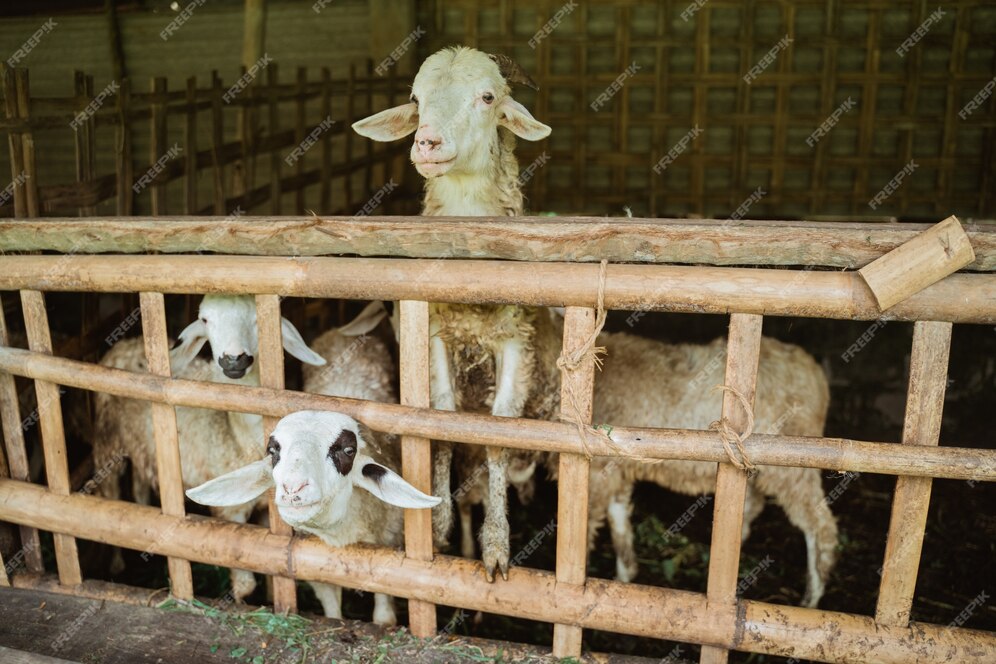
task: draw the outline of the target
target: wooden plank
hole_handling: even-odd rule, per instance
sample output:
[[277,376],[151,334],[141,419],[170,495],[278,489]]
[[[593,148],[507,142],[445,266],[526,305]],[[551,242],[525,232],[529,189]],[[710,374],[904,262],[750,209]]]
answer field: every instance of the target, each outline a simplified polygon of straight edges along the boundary
[[[556,576],[558,584],[581,586],[585,583],[588,548],[588,519],[589,459],[581,454],[562,454],[559,459],[557,523]],[[590,359],[572,371],[563,368],[561,376],[561,411],[568,418],[586,424],[591,424],[594,381],[594,360]],[[595,331],[596,311],[590,308],[568,307],[566,311],[564,323],[563,353],[570,353],[583,346]],[[554,625],[553,640],[553,656],[561,658],[567,657],[580,658],[582,643],[582,630],[580,626],[559,623]]]
[[[40,427],[48,487],[54,494],[65,495],[71,492],[59,386],[53,382],[35,380],[38,419]],[[26,332],[30,351],[51,355],[52,347],[44,296],[40,291],[22,290],[21,297]],[[56,560],[61,583],[65,585],[77,585],[82,579],[76,543],[74,538],[55,532],[54,539]]]
[[[296,297],[364,299],[420,299],[425,301],[494,304],[518,303],[527,306],[596,306],[596,293],[585,285],[594,282],[598,265],[563,263],[522,263],[499,261],[438,261],[428,278],[424,262],[401,259],[221,256],[147,256],[7,256],[0,277],[0,289],[33,289],[110,292],[153,290],[174,293],[226,293],[267,292]],[[852,272],[806,272],[790,270],[611,264],[609,268],[604,304],[609,309],[723,314],[728,312],[838,319],[878,320],[882,314],[859,274]],[[996,281],[986,275],[955,275],[940,281],[891,308],[888,320],[924,320],[996,324]]]
[[[156,450],[156,459],[162,510],[165,515],[185,516],[184,493],[175,408],[167,404],[152,403],[152,424]],[[169,354],[169,340],[166,328],[166,317],[163,294],[156,292],[140,292],[140,300],[144,347],[149,373],[169,379],[171,373]],[[193,598],[193,583],[190,563],[182,558],[170,557],[168,561],[171,591],[174,596],[185,599]]]
[[[932,478],[899,476],[897,480],[876,611],[876,623],[901,626],[908,625],[918,572],[932,485]],[[916,322],[914,329],[908,393],[902,443],[911,446],[937,446],[939,441],[948,371],[952,324],[936,322]]]
[[[403,405],[428,408],[430,404],[429,334],[429,314],[428,303],[424,301],[400,301],[400,398]],[[424,493],[432,494],[430,442],[428,438],[404,435],[401,439],[402,451],[402,475],[409,483]],[[405,557],[421,561],[433,560],[431,511],[406,509],[404,515]],[[413,599],[409,601],[409,619],[411,632],[416,636],[426,638],[434,636],[436,632],[436,616],[434,604]]]
[[[449,412],[295,392],[159,378],[16,349],[0,348],[0,370],[18,375],[130,398],[168,403],[172,405],[227,410],[280,417],[299,410],[335,410],[360,420],[375,430],[427,438],[525,450],[583,454],[575,425],[518,418],[499,418],[478,414]],[[832,438],[755,434],[744,443],[749,457],[758,465],[813,467],[840,472],[851,471],[996,482],[996,450],[950,446],[910,450],[895,444]],[[611,432],[612,446],[593,438],[588,445],[594,456],[613,456],[615,445],[647,459],[677,459],[714,462],[728,460],[721,442],[713,431],[650,429],[617,426]]]
[[[10,478],[22,481],[30,481],[30,467],[24,439],[24,430],[17,389],[13,375],[6,372],[0,372],[0,421],[2,421],[4,442]],[[23,560],[28,570],[33,573],[40,573],[44,571],[39,536],[36,529],[24,526],[20,526],[21,550],[14,555]],[[0,298],[0,346],[8,346],[11,341],[1,300]],[[20,564],[19,560],[12,559],[11,562]]]
[[78,660],[69,660],[51,657],[22,650],[17,650],[0,645],[0,660],[8,664],[79,664]]
[[[268,134],[275,135],[279,132],[279,119],[280,113],[277,98],[277,87],[279,83],[278,65],[274,63],[267,66],[267,78],[268,130]],[[272,150],[270,166],[270,191],[271,213],[279,216],[281,212],[281,172],[282,168],[281,164],[283,160],[278,150]]]
[[[26,130],[21,133],[21,144],[23,152],[23,158],[24,172],[27,177],[24,187],[26,203],[26,216],[31,217],[38,217],[40,213],[40,206],[38,176],[35,153],[35,144],[32,131]],[[16,86],[18,117],[30,126],[30,114],[31,106],[29,86],[29,77],[27,69],[15,69],[14,74]]]
[[[834,268],[860,268],[930,228],[931,224],[841,224],[829,222],[745,221],[731,224],[717,220],[611,219],[592,217],[528,217],[484,219],[477,217],[440,218],[428,227],[421,217],[327,217],[318,222],[312,217],[264,216],[238,219],[208,219],[160,218],[98,219],[49,218],[37,220],[0,220],[0,248],[6,252],[43,250],[68,251],[78,242],[81,253],[188,253],[202,248],[203,232],[221,228],[212,250],[216,253],[307,256],[341,254],[368,256],[482,258],[522,261],[620,262],[768,266],[797,265]],[[977,257],[965,270],[996,272],[996,224],[977,224],[966,229]]]
[[[280,390],[284,389],[284,363],[281,326],[280,297],[276,295],[256,295],[257,321],[259,336],[259,352],[258,356],[260,377],[260,384],[264,387]],[[276,576],[272,577],[273,589],[274,611],[280,613],[297,611],[296,588],[294,578]],[[271,489],[268,508],[271,533],[288,536],[292,535],[292,528],[281,519]],[[271,416],[263,419],[264,440],[261,444],[263,449],[279,419]]]
[[212,138],[211,151],[213,167],[212,171],[214,183],[214,215],[226,215],[225,205],[226,199],[224,159],[222,153],[224,146],[224,130],[223,95],[222,82],[216,70],[212,72],[212,87],[211,110],[212,125],[211,130]]
[[[295,104],[295,145],[300,145],[304,139],[306,130],[306,116],[307,110],[305,92],[307,85],[307,69],[303,67],[297,67],[296,82],[298,94]],[[305,210],[305,190],[303,182],[295,188],[295,214],[303,214]],[[305,161],[303,157],[295,163],[294,170],[296,177],[303,178]]]
[[[287,574],[291,568],[299,578],[464,607],[469,610],[508,615],[545,622],[568,621],[592,629],[694,643],[722,645],[747,651],[827,661],[871,661],[887,664],[970,661],[996,648],[996,633],[919,623],[906,627],[878,625],[871,617],[744,600],[738,610],[710,607],[704,594],[590,578],[582,590],[558,585],[554,573],[516,566],[506,582],[488,583],[481,573],[478,561],[439,555],[431,561],[415,560],[394,549],[356,545],[339,548],[332,557],[326,544],[315,538],[290,538],[271,534],[267,528],[212,519],[181,518],[162,514],[159,509],[78,494],[60,496],[34,485],[0,479],[0,518],[56,531],[69,532],[117,546],[142,548],[148,540],[148,532],[171,532],[171,537],[153,542],[155,554],[186,556],[198,561],[224,565],[237,564],[262,574]],[[731,640],[728,626],[736,622],[740,628]]]
[[184,133],[185,170],[184,187],[184,211],[186,215],[194,215],[198,207],[197,202],[197,156],[198,152],[197,145],[197,114],[194,107],[197,91],[197,78],[193,76],[186,80],[186,98],[188,106],[185,116]]
[[[169,151],[166,108],[166,101],[155,101],[151,107],[152,115],[150,123],[150,164],[155,164]],[[165,183],[159,183],[157,178],[157,183],[150,185],[151,195],[151,215],[156,216],[166,213],[167,194]],[[166,77],[154,77],[151,81],[151,91],[158,99],[164,99],[168,92],[168,85]]]
[[131,79],[125,78],[119,82],[120,89],[118,93],[117,105],[118,121],[116,127],[116,147],[115,151],[116,171],[115,175],[116,183],[116,212],[118,216],[128,216],[132,215],[133,193],[133,182],[131,122]]
[[[8,131],[8,141],[11,169],[11,180],[14,185],[14,216],[21,218],[28,216],[25,180],[24,157],[21,132]],[[2,62],[0,66],[0,73],[3,85],[5,114],[7,119],[13,121],[20,121],[17,103],[17,86],[15,76],[15,69]]]
[[[708,573],[707,596],[710,609],[736,606],[744,504],[745,503],[748,474],[731,463],[720,463],[718,467]],[[732,314],[730,326],[725,381],[725,386],[740,393],[752,408],[754,403],[763,318],[756,315]],[[723,397],[722,417],[735,432],[744,432],[748,418],[740,401],[731,391],[726,390]],[[728,661],[728,650],[704,645],[700,659],[701,664],[723,664]],[[735,624],[730,624],[731,631],[735,631]]]

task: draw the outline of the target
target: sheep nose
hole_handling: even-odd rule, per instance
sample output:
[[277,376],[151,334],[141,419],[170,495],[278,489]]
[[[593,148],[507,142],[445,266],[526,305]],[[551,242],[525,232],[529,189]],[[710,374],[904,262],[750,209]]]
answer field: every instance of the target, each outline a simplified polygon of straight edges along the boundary
[[424,156],[429,156],[431,152],[438,149],[443,142],[442,137],[438,134],[427,127],[421,127],[415,135],[415,140],[418,152]]
[[242,353],[236,357],[224,353],[218,360],[218,363],[227,377],[234,378],[239,378],[243,377],[247,369],[253,364],[254,358],[246,353]]
[[304,480],[300,485],[295,488],[292,488],[293,484],[282,483],[282,487],[286,495],[290,496],[294,496],[306,487],[308,486],[309,482],[308,480]]

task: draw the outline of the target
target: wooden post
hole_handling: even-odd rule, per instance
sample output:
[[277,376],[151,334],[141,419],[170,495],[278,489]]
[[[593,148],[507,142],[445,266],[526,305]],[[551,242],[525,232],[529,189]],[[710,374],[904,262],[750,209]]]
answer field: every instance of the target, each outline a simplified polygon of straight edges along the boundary
[[[18,131],[11,130],[7,133],[11,167],[11,180],[14,185],[13,195],[14,211],[14,217],[23,218],[27,216],[25,185],[24,175],[25,175],[23,155],[22,138]],[[18,114],[15,69],[10,67],[5,63],[0,63],[0,71],[3,81],[5,115],[8,120],[17,120]]]
[[117,216],[130,216],[132,212],[134,177],[133,179],[131,121],[131,79],[121,79],[117,102],[118,118],[116,150],[116,184],[117,188],[116,209]]
[[[29,482],[30,478],[29,462],[25,447],[23,423],[14,376],[6,372],[0,372],[0,420],[3,426],[3,434],[10,475],[12,479]],[[38,530],[22,525],[20,531],[21,544],[27,569],[34,574],[44,573]],[[2,297],[0,299],[0,346],[10,346],[10,338],[3,309]]]
[[[584,587],[586,578],[589,475],[589,460],[582,454],[561,454],[559,462],[557,528],[556,576],[558,585]],[[578,418],[584,424],[591,423],[594,382],[594,360],[589,360],[572,371],[562,370],[561,412],[570,419]],[[596,311],[590,308],[568,307],[565,314],[563,348],[564,353],[573,352],[587,341],[595,330]],[[555,624],[553,635],[553,657],[581,657],[582,631],[580,626],[568,624]]]
[[[889,625],[904,626],[909,623],[931,493],[932,478],[900,476],[897,480],[876,611],[876,622]],[[943,322],[916,322],[914,332],[908,393],[902,443],[906,445],[938,446],[947,377],[952,324]]]
[[216,71],[212,71],[212,93],[211,97],[212,125],[212,142],[211,149],[212,153],[214,188],[214,214],[219,215],[227,215],[226,208],[223,154],[224,142],[224,123],[222,82]]
[[[162,510],[165,515],[185,516],[184,493],[175,407],[166,404],[152,403],[152,422]],[[140,300],[144,347],[149,373],[169,378],[171,372],[164,300],[163,294],[155,292],[140,292]],[[171,556],[168,563],[172,595],[184,599],[193,599],[193,587],[191,567],[189,561]]]
[[25,127],[21,139],[23,154],[24,171],[27,177],[24,188],[26,200],[26,217],[37,217],[40,213],[40,203],[33,133],[29,128],[30,112],[30,98],[28,69],[15,69],[14,74],[16,82],[18,117],[25,121]]
[[[278,65],[274,63],[267,66],[267,85],[266,89],[268,108],[268,132],[271,137],[277,137],[279,125],[279,74]],[[282,190],[281,186],[282,158],[279,149],[273,148],[271,152],[270,181],[270,198],[272,215],[280,215],[282,207]]]
[[[164,156],[169,149],[167,127],[167,105],[166,96],[168,92],[168,86],[166,77],[154,77],[151,82],[151,88],[154,98],[151,108],[150,135],[150,166],[156,164],[159,159]],[[155,178],[155,183],[151,185],[151,212],[153,216],[166,214],[167,193],[165,181],[161,174]]]
[[[261,386],[277,389],[284,389],[284,364],[281,327],[280,298],[276,295],[256,295],[257,321],[259,336],[259,366]],[[272,576],[275,613],[297,612],[295,579],[286,577]],[[270,531],[275,534],[286,536],[292,536],[292,528],[281,519],[271,489],[268,503],[269,509]],[[261,443],[261,449],[265,449],[266,443],[278,421],[277,417],[263,417],[264,439]]]
[[186,83],[184,139],[185,162],[184,193],[184,214],[189,215],[197,215],[197,178],[198,174],[197,159],[197,78],[193,76],[187,79]]
[[[296,73],[295,118],[295,146],[300,145],[304,139],[306,131],[307,97],[307,69],[299,66]],[[295,179],[295,214],[305,214],[305,188],[303,179],[305,162],[303,157],[297,160],[294,167]]]
[[[400,301],[400,395],[402,404],[424,408],[430,407],[429,339],[429,314],[428,303],[423,301]],[[421,437],[402,436],[402,476],[420,491],[431,495],[431,462],[430,439]],[[407,509],[404,516],[405,544],[405,556],[418,560],[433,560],[431,511],[426,509],[413,510]],[[436,632],[436,620],[435,605],[414,599],[409,601],[410,629],[413,635],[422,638],[434,636]]]
[[[71,491],[60,397],[60,386],[50,382],[35,380],[38,419],[41,430],[47,482],[51,492],[67,496]],[[25,289],[21,294],[25,325],[30,350],[49,355],[53,352],[43,292]],[[60,581],[64,585],[78,585],[82,580],[76,543],[74,538],[55,532],[54,537],[56,559]]]
[[[747,474],[730,463],[720,463],[718,469],[708,575],[707,598],[711,610],[726,610],[735,605],[741,545],[743,514],[747,484]],[[750,314],[732,314],[728,343],[725,385],[739,392],[753,408],[763,316]],[[735,431],[743,431],[747,418],[739,399],[729,391],[724,391],[722,416]],[[700,659],[701,664],[726,664],[729,650],[711,646],[703,646]],[[735,625],[730,623],[731,638]]]

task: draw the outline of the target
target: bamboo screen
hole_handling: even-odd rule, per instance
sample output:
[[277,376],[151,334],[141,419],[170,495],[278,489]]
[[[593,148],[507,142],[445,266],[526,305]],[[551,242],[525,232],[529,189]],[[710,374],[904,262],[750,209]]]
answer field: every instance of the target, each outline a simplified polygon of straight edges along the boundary
[[[524,248],[505,242],[489,256],[473,223],[431,230],[443,249],[414,241],[425,232],[413,219],[373,220],[360,236],[348,217],[313,223],[291,239],[274,231],[274,222],[300,228],[309,218],[237,221],[213,219],[226,231],[215,251],[237,253],[250,241],[259,255],[24,255],[3,257],[0,291],[20,291],[30,350],[9,347],[6,325],[0,317],[0,400],[11,479],[0,479],[0,519],[19,524],[29,543],[40,529],[53,531],[59,580],[70,592],[85,593],[76,548],[77,537],[169,556],[173,594],[191,596],[189,560],[247,569],[276,576],[276,609],[294,608],[293,577],[409,597],[411,630],[421,637],[435,633],[435,603],[554,623],[553,650],[557,656],[579,656],[583,629],[595,629],[702,644],[702,662],[725,662],[731,649],[826,661],[953,662],[976,660],[996,650],[996,633],[911,622],[910,615],[932,478],[996,481],[996,451],[938,445],[952,323],[996,323],[996,240],[992,231],[972,230],[977,263],[893,307],[890,318],[916,321],[903,444],[754,434],[744,442],[753,463],[898,475],[876,614],[864,616],[740,599],[736,595],[746,478],[730,461],[714,431],[613,428],[610,443],[589,439],[586,448],[573,424],[429,410],[428,302],[517,303],[533,306],[566,306],[565,349],[578,348],[595,327],[599,265],[551,261],[568,238],[598,219],[552,224],[482,220],[496,234],[531,233],[533,261],[503,261]],[[357,418],[374,429],[402,434],[404,476],[422,490],[430,489],[429,439],[560,452],[556,573],[515,566],[508,580],[487,584],[476,561],[433,554],[430,518],[425,510],[406,515],[404,551],[349,547],[333,550],[313,538],[290,538],[278,519],[267,529],[184,515],[174,408],[179,405],[254,412],[272,419],[300,409],[334,409]],[[598,456],[618,456],[620,448],[654,458],[719,462],[707,592],[701,593],[586,578],[588,451]],[[870,320],[881,314],[855,272],[647,264],[609,264],[604,275],[604,307],[611,309],[730,314],[726,383],[753,400],[764,315]],[[282,391],[279,296],[401,300],[402,404],[383,404]],[[153,401],[163,507],[159,509],[71,493],[58,385]],[[753,223],[738,227],[703,222],[695,228],[639,218],[620,222],[619,237],[638,244],[661,243],[657,263],[679,260],[698,250],[702,262],[719,261],[717,245],[739,247],[748,262],[801,264],[818,232],[827,266],[842,261],[862,264],[922,230],[917,226],[832,225]],[[208,384],[170,378],[162,293],[202,293],[208,283],[211,292],[264,294],[257,296],[263,387]],[[44,291],[139,292],[149,372],[130,373],[51,355]],[[184,251],[193,221],[89,220],[89,251],[134,251],[135,230],[166,254]],[[13,380],[14,375],[35,379],[48,486],[30,484]],[[0,226],[0,248],[7,250],[55,249],[77,222],[24,220]],[[590,358],[563,376],[564,390],[574,390],[581,418],[588,421],[595,369]],[[631,252],[611,236],[591,238],[582,248],[614,260]],[[330,258],[345,240],[355,254],[382,255],[387,235],[404,258]],[[734,427],[744,424],[739,406],[727,397],[721,411]],[[277,249],[290,240],[296,243],[295,259]],[[696,241],[708,228],[725,242]],[[477,260],[450,260],[452,246]],[[28,560],[28,568],[41,572],[41,560]]]
[[[538,81],[539,93],[520,88],[515,93],[538,118],[555,129],[546,145],[519,144],[520,164],[527,165],[545,151],[550,159],[527,187],[530,209],[568,214],[619,214],[626,205],[638,216],[724,218],[760,187],[765,196],[752,211],[752,218],[822,218],[826,217],[936,219],[952,214],[984,218],[993,216],[996,169],[996,95],[987,96],[979,109],[961,118],[960,111],[996,77],[996,5],[978,0],[939,3],[820,0],[777,2],[721,0],[600,0],[565,3],[560,0],[497,0],[486,2],[437,0],[420,4],[419,22],[427,31],[420,56],[457,43],[512,56]],[[916,168],[901,195],[872,210],[868,201],[912,160]],[[751,69],[785,38],[790,40],[763,72],[746,82]],[[590,105],[622,76],[619,93],[595,111]],[[836,111],[837,125],[812,145],[806,141]],[[929,29],[912,49],[902,45],[925,20]],[[652,168],[673,149],[678,155],[659,175]]]

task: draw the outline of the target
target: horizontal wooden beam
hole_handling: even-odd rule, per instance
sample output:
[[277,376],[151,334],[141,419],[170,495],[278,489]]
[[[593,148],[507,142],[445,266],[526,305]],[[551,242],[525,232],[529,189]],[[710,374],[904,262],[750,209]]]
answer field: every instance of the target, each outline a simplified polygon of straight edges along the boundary
[[[0,221],[0,252],[47,250],[77,253],[186,253],[208,249],[217,253],[304,256],[350,254],[359,256],[487,258],[527,261],[632,262],[725,265],[804,265],[855,269],[873,261],[931,226],[927,224],[691,220],[587,217],[548,217],[483,219],[479,217],[434,218],[430,224],[420,217],[283,217],[199,218],[16,219]],[[972,224],[967,227],[977,258],[966,270],[996,271],[996,224]]]
[[[592,436],[584,449],[573,424],[452,412],[273,389],[165,378],[146,373],[135,373],[8,347],[0,347],[0,371],[67,386],[180,406],[199,407],[280,417],[299,410],[335,410],[356,418],[375,430],[439,440],[531,450],[582,454],[587,450],[597,456],[618,456],[615,446],[652,459],[682,459],[717,462],[729,459],[717,434],[707,431],[610,427],[611,446]],[[775,465],[968,480],[996,481],[996,450],[949,447],[911,447],[894,444],[840,439],[754,434],[745,443],[748,456],[758,465]]]
[[[968,661],[996,648],[996,634],[965,629],[914,623],[907,627],[877,626],[870,617],[742,600],[727,609],[707,606],[705,594],[590,578],[583,587],[558,584],[553,573],[516,566],[510,570],[508,581],[488,584],[475,561],[441,555],[428,562],[405,557],[400,551],[363,546],[331,549],[315,537],[293,537],[271,534],[266,528],[199,517],[167,516],[155,508],[79,494],[60,496],[34,484],[0,479],[0,519],[113,545],[225,566],[235,566],[265,574],[287,576],[543,622],[561,622],[591,629],[822,661],[871,661],[892,664]],[[169,537],[150,537],[150,533],[169,533]]]
[[[88,256],[68,255],[58,256],[4,256],[0,290],[31,289],[50,291],[125,292],[148,290],[170,293],[252,293],[304,297],[501,304],[512,303],[535,306],[596,306],[599,265],[569,263],[523,263],[507,261],[257,257],[253,256]],[[768,315],[847,319],[927,320],[966,323],[996,324],[996,280],[987,275],[953,274],[893,307],[883,316],[863,279],[855,272],[644,265],[608,265],[603,304],[609,309],[725,314],[731,312]],[[210,249],[210,237],[201,236],[202,249]]]

